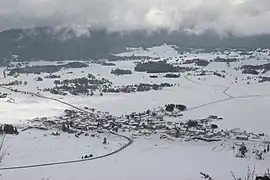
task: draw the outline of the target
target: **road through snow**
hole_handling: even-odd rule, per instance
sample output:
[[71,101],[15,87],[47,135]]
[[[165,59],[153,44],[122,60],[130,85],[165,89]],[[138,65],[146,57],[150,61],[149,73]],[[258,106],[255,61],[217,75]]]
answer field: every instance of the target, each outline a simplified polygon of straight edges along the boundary
[[[36,164],[20,166],[6,167],[2,167],[1,166],[0,171],[7,170],[25,169],[42,167],[60,165],[69,164],[78,163],[95,160],[107,157],[115,154],[121,151],[130,146],[133,142],[134,141],[130,138],[126,136],[110,131],[108,131],[112,134],[125,139],[129,142],[117,150],[107,154],[91,158],[75,160],[67,161],[52,162],[50,163]],[[81,108],[68,103],[57,99],[43,96],[35,93],[22,91],[18,91],[18,93],[22,93],[22,92],[30,94],[37,97],[47,99],[56,101],[69,106],[80,111],[91,113]],[[0,87],[2,88],[10,90],[11,89],[4,87]]]

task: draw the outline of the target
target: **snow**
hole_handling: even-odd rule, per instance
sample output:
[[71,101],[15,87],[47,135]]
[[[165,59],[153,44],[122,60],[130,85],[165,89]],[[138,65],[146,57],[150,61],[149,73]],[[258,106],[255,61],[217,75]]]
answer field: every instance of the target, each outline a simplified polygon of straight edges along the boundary
[[81,163],[57,166],[58,167],[47,167],[41,168],[4,171],[2,175],[4,179],[12,179],[15,177],[19,177],[23,179],[28,179],[31,175],[31,179],[37,179],[48,178],[60,180],[85,179],[98,179],[100,180],[113,178],[114,179],[123,180],[128,179],[132,180],[141,179],[145,180],[150,178],[158,180],[167,179],[173,179],[177,178],[181,179],[194,180],[200,179],[200,172],[205,172],[210,174],[215,179],[232,179],[230,172],[231,171],[235,172],[238,176],[244,177],[246,174],[248,166],[252,169],[255,165],[257,173],[265,173],[265,168],[269,165],[267,161],[262,161],[238,159],[233,156],[233,152],[227,150],[228,147],[211,150],[214,146],[220,146],[220,144],[187,143],[173,142],[169,142],[153,139],[149,140],[145,139],[137,139],[132,146],[122,152],[106,158],[90,162],[85,162]]
[[234,85],[229,88],[228,93],[232,94],[236,96],[251,95],[268,95],[270,94],[269,89],[270,85],[269,83],[265,83],[259,84],[256,83],[248,85],[246,84]]
[[97,96],[90,98],[84,97],[86,98],[66,98],[67,101],[71,103],[80,105],[84,106],[89,105],[87,106],[92,107],[117,115],[126,114],[134,112],[142,112],[148,109],[158,108],[156,107],[161,106],[163,107],[166,104],[178,102],[176,103],[185,104],[189,107],[192,107],[198,104],[202,104],[206,102],[211,102],[219,99],[224,97],[224,95],[219,93],[216,91],[209,88],[201,88],[201,92],[200,90],[199,94],[196,88],[188,87],[178,87],[174,88],[170,88],[159,91],[151,91],[142,93],[138,93],[124,94],[120,96],[118,95],[105,95],[102,97]]
[[[32,130],[26,130],[28,131],[21,132],[19,136],[8,136],[5,144],[8,154],[5,158],[3,165],[4,167],[13,166],[20,166],[24,165],[45,163],[65,161],[81,159],[81,156],[92,154],[94,157],[106,154],[118,149],[124,144],[126,143],[126,141],[114,135],[104,134],[100,137],[94,137],[81,135],[79,139],[78,139],[72,134],[63,133],[59,136],[51,136],[52,130],[48,131]],[[103,145],[103,137],[107,137],[109,144]]]
[[[14,93],[10,93],[11,92],[4,89],[1,89],[1,92],[6,92],[11,94],[6,98],[2,99],[0,99],[0,122],[3,123],[17,124],[21,124],[25,123],[25,120],[37,118],[35,117],[45,117],[58,116],[62,114],[63,110],[67,108],[68,107],[64,105],[57,102],[45,99],[36,98],[29,95],[22,95]],[[11,97],[11,101],[9,102],[10,97]]]
[[270,105],[270,97],[251,97],[253,98],[241,99],[233,99],[226,101],[203,107],[189,112],[185,112],[184,115],[185,119],[194,119],[202,117],[208,117],[209,114],[215,114],[220,115],[225,119],[217,122],[221,128],[226,129],[240,128],[248,131],[249,132],[259,133],[263,132],[268,133],[269,129],[268,123],[269,125],[268,113]]
[[[163,74],[157,74],[159,78],[151,79],[148,74],[134,71],[135,61],[125,61],[113,62],[117,65],[110,67],[92,63],[88,68],[76,69],[66,69],[54,74],[61,75],[61,80],[77,77],[84,77],[89,73],[93,74],[99,78],[107,78],[116,85],[122,85],[144,83],[161,83],[166,82],[175,84],[174,88],[166,88],[162,90],[127,94],[114,94],[106,93],[100,97],[97,92],[94,96],[73,96],[69,95],[64,97],[50,94],[46,92],[39,92],[44,95],[60,99],[74,105],[81,107],[87,106],[116,115],[128,114],[134,112],[140,112],[173,103],[186,105],[188,109],[183,116],[167,120],[178,122],[182,122],[192,119],[205,118],[212,114],[224,119],[214,122],[222,129],[232,129],[237,128],[255,133],[269,133],[269,128],[270,84],[266,82],[261,84],[254,80],[247,80],[248,76],[255,78],[257,76],[244,75],[234,69],[245,64],[263,64],[268,62],[268,55],[254,53],[259,59],[250,59],[238,57],[239,52],[234,52],[229,55],[208,53],[186,53],[181,55],[170,45],[161,45],[145,50],[141,48],[133,48],[125,52],[116,55],[121,56],[141,56],[160,57],[164,59],[170,59],[169,63],[178,63],[177,58],[183,60],[198,58],[210,60],[216,57],[236,56],[241,60],[231,63],[228,67],[227,63],[214,62],[200,69],[208,71],[219,72],[226,69],[226,78],[209,75],[199,77],[194,74],[198,72],[182,73],[180,78],[174,79],[165,79]],[[0,172],[5,180],[22,179],[36,179],[49,178],[53,180],[94,179],[124,179],[177,179],[196,180],[200,178],[200,172],[208,173],[215,179],[232,179],[230,171],[234,171],[238,177],[245,177],[248,167],[256,166],[256,173],[264,173],[269,166],[269,154],[265,156],[265,161],[259,161],[252,157],[245,159],[235,158],[231,148],[234,142],[230,141],[222,142],[226,145],[221,146],[221,142],[206,143],[198,142],[180,142],[177,138],[172,141],[159,139],[159,134],[149,137],[137,137],[132,145],[123,151],[108,157],[97,160],[72,164],[29,169],[8,170]],[[102,145],[102,137],[96,138],[81,136],[78,140],[73,136],[61,132],[61,136],[54,137],[50,135],[51,131],[28,130],[17,136],[7,136],[6,146],[8,155],[4,159],[3,167],[24,165],[80,159],[82,155],[91,153],[95,156],[105,154],[117,149],[127,141],[107,133],[109,145]],[[71,108],[58,102],[22,94],[18,94],[1,88],[0,92],[8,94],[8,98],[0,99],[0,123],[23,124],[28,120],[38,117],[49,117],[62,115],[64,109]],[[35,82],[35,77],[39,76],[43,77],[48,74],[34,75],[21,75],[16,79],[22,81],[27,80],[29,84],[16,86],[17,89],[33,92],[37,92],[37,87],[42,88],[53,87],[53,79],[45,79],[41,82]],[[132,75],[117,76],[110,74],[111,70],[117,68],[132,70]],[[5,83],[15,80],[12,76],[0,81]],[[251,146],[260,146],[260,142],[249,142]],[[41,61],[29,64],[34,65],[45,64]],[[14,99],[13,103],[6,101],[10,98]],[[74,74],[69,74],[70,70]]]
[[170,57],[174,57],[179,55],[177,51],[174,49],[172,45],[171,45],[163,44],[165,45],[157,46],[150,48],[145,49],[139,48],[130,49],[130,50],[131,51],[117,54],[114,55],[121,56],[130,56],[134,55],[139,56],[158,57],[165,58]]

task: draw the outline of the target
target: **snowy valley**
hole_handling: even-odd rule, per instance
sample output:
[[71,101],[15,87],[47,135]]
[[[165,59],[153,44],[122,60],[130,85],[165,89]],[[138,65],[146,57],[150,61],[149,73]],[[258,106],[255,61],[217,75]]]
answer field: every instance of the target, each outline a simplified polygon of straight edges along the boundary
[[270,85],[270,49],[244,50],[233,49],[206,51],[202,49],[189,49],[182,52],[177,46],[166,44],[150,48],[127,48],[125,52],[111,55],[108,59],[81,61],[56,61],[14,62],[7,67],[0,68],[1,75],[0,88],[0,121],[2,125],[2,133],[7,133],[4,144],[4,156],[0,172],[3,179],[48,179],[52,180],[95,179],[100,180],[112,178],[120,180],[131,179],[175,179],[196,180],[204,177],[199,173],[205,173],[215,180],[233,179],[232,172],[238,177],[245,177],[249,168],[256,170],[256,175],[263,175],[270,168],[269,135]]

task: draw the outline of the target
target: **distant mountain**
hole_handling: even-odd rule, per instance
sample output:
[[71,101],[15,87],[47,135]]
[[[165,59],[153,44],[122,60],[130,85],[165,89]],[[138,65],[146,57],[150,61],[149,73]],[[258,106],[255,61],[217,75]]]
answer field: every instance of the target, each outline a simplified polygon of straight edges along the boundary
[[18,55],[20,60],[34,60],[38,59],[51,60],[76,59],[87,59],[97,57],[103,57],[116,50],[118,46],[114,43],[118,40],[112,38],[122,38],[116,34],[107,34],[106,31],[91,31],[91,36],[85,36],[77,37],[73,32],[66,29],[61,30],[56,32],[50,28],[34,28],[36,29],[18,30],[20,29],[4,31],[0,33],[0,57],[8,58],[12,54]]
[[17,58],[22,61],[37,60],[65,60],[76,59],[85,60],[93,58],[106,58],[112,53],[124,51],[126,47],[135,46],[148,47],[165,43],[178,45],[180,49],[193,48],[203,48],[207,50],[210,50],[214,48],[241,48],[245,49],[264,48],[270,48],[270,34],[245,37],[240,37],[228,36],[225,38],[221,38],[216,34],[212,32],[209,32],[202,35],[189,35],[183,32],[179,32],[177,31],[169,33],[167,31],[163,30],[151,33],[144,31],[135,31],[127,33],[117,32],[110,33],[105,30],[101,29],[96,30],[90,29],[88,35],[77,36],[73,30],[68,28],[55,29],[47,27],[37,27],[39,28],[25,29],[13,29],[1,32],[0,33],[0,58],[5,59],[10,59],[15,57],[11,55],[18,55]]

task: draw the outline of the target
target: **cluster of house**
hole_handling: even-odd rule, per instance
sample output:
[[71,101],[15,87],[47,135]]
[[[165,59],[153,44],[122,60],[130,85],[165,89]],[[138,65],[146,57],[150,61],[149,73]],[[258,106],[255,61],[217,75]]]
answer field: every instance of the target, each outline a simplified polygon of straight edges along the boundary
[[160,108],[156,110],[152,111],[148,110],[140,113],[132,113],[127,115],[123,115],[118,117],[111,115],[107,112],[96,111],[95,109],[91,109],[84,107],[85,111],[73,110],[66,109],[62,116],[52,119],[42,118],[38,118],[34,119],[35,123],[40,122],[40,126],[44,126],[48,129],[54,128],[64,132],[77,134],[79,136],[83,134],[88,135],[92,132],[102,133],[104,129],[116,132],[130,132],[137,133],[135,132],[148,133],[153,133],[156,131],[160,131],[167,132],[173,124],[164,120],[164,117],[170,117],[173,115],[174,119],[183,114],[181,114],[179,111],[178,116],[176,112],[169,112],[165,111],[165,108]]
[[[185,141],[192,141],[197,140],[209,142],[220,141],[227,139],[235,140],[240,142],[244,141],[261,139],[264,134],[255,134],[246,132],[239,129],[225,130],[219,128],[217,124],[218,122],[223,120],[224,118],[212,115],[206,118],[191,120],[184,122],[179,121],[179,116],[182,115],[178,104],[173,112],[166,110],[173,105],[170,104],[163,107],[160,107],[153,110],[147,110],[143,112],[137,113],[136,112],[129,114],[116,117],[111,115],[107,112],[95,111],[97,110],[85,107],[85,111],[71,110],[66,109],[63,115],[52,120],[49,120],[45,118],[39,120],[41,124],[49,129],[51,128],[55,128],[61,131],[74,134],[78,138],[82,135],[95,137],[104,132],[104,130],[118,132],[130,132],[133,138],[140,136],[148,136],[152,134],[160,134],[160,139],[171,139],[180,138]],[[34,122],[38,122],[36,118]]]

